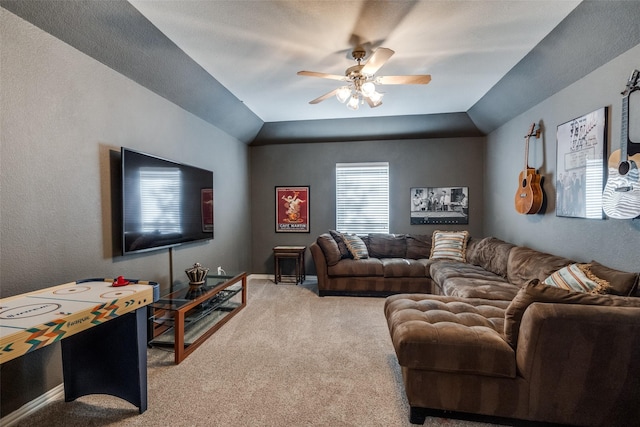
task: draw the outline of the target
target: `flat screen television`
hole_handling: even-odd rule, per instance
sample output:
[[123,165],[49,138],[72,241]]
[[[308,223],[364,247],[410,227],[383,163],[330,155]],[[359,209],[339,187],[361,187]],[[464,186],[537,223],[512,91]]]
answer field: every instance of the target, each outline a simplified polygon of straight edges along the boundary
[[213,189],[213,172],[122,147],[121,151],[122,193],[122,254],[126,254],[154,250],[191,242],[210,240],[214,238]]

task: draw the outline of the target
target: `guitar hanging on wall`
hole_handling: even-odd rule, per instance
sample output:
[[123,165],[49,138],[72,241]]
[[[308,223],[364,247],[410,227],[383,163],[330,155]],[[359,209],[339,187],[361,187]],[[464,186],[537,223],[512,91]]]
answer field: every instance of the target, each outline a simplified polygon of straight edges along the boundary
[[528,164],[529,142],[530,137],[535,136],[535,138],[540,138],[540,128],[536,129],[536,124],[532,123],[525,137],[525,147],[524,168],[519,175],[519,186],[514,198],[516,211],[521,214],[535,214],[539,212],[542,206],[543,198],[543,194],[541,184],[541,177],[538,173],[535,168],[530,168]]
[[622,111],[621,138],[620,148],[612,153],[608,160],[608,178],[603,193],[603,209],[608,217],[616,219],[632,219],[640,216],[640,174],[638,168],[640,164],[640,142],[634,143],[629,139],[629,98],[632,93],[639,90],[640,71],[634,69],[623,92]]

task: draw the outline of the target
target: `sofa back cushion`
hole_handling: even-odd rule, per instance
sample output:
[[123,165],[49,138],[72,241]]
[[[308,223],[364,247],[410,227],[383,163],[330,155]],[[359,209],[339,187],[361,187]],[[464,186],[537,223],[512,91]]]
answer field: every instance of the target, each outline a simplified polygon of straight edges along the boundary
[[503,277],[507,278],[507,268],[510,250],[516,246],[511,243],[506,242],[494,237],[486,237],[478,242],[475,246],[472,252],[467,248],[467,262],[483,267],[486,270]]
[[640,298],[630,297],[624,297],[608,295],[600,295],[575,292],[546,285],[534,279],[521,288],[518,293],[508,306],[505,312],[504,332],[505,340],[515,349],[518,340],[520,324],[525,311],[529,305],[536,302],[610,306],[633,307],[640,307]]
[[368,235],[368,242],[369,256],[373,258],[405,258],[407,246],[406,243],[406,238],[404,234],[389,234],[373,233]]
[[428,259],[430,255],[431,249],[431,235],[416,235],[408,234],[406,237],[406,258],[411,259]]
[[574,263],[574,261],[554,255],[537,251],[526,247],[517,246],[512,248],[509,252],[507,267],[507,277],[510,282],[516,285],[522,286],[530,280],[535,278],[542,282],[553,273],[558,270],[570,264]]
[[342,259],[348,258],[352,258],[352,257],[344,241],[343,234],[339,232],[334,230],[330,230],[329,232],[336,242],[338,246],[341,256]]
[[468,263],[478,265],[475,261],[477,255],[475,255],[478,244],[483,238],[474,238],[469,236],[467,240],[467,244],[465,254],[467,264]]
[[591,272],[600,278],[609,282],[610,286],[607,292],[614,295],[627,296],[633,296],[637,291],[639,279],[639,273],[630,273],[610,268],[603,265],[595,261],[590,261],[590,266]]
[[341,254],[336,241],[329,233],[322,233],[317,239],[317,244],[322,250],[324,254],[326,261],[327,265],[331,266],[337,264],[342,258]]

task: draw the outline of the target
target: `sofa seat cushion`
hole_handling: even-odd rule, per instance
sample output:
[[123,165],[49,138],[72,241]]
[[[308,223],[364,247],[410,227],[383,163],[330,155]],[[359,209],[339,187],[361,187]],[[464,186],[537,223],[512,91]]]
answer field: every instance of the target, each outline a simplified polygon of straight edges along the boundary
[[434,280],[442,285],[447,280],[451,278],[458,277],[473,279],[477,279],[490,280],[502,282],[507,282],[506,279],[494,273],[488,271],[479,266],[462,262],[448,261],[450,262],[433,262],[430,266],[430,275]]
[[385,312],[393,344],[400,365],[407,368],[442,372],[514,378],[516,373],[516,367],[514,350],[507,344],[502,335],[504,326],[504,312],[509,302],[477,299],[462,299],[442,296],[418,294],[404,294],[388,297],[385,303]]
[[383,258],[381,260],[383,267],[383,273],[384,277],[428,277],[427,268],[424,263],[417,260],[400,258]]
[[359,260],[349,259],[343,259],[333,266],[328,266],[327,271],[329,276],[378,276],[383,277],[383,266],[381,260],[374,258],[368,258]]
[[450,277],[439,285],[443,295],[465,298],[482,298],[494,300],[498,300],[511,301],[517,294],[520,288],[503,280],[486,279],[466,277]]

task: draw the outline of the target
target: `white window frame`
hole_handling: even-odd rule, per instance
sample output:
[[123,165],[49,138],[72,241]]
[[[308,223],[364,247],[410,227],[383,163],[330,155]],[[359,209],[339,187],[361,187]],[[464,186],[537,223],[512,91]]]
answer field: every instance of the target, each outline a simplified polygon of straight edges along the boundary
[[368,163],[336,163],[336,229],[341,232],[365,235],[372,233],[389,233],[389,162],[370,162]]

